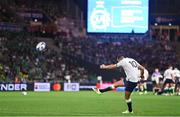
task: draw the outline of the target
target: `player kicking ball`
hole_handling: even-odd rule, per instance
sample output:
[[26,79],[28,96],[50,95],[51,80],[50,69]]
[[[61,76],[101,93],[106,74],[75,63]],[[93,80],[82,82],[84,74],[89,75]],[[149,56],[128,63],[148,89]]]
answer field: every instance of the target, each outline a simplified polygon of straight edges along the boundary
[[[132,93],[135,87],[136,87],[139,80],[139,69],[140,71],[140,76],[143,80],[144,76],[144,67],[141,65],[135,60],[134,59],[122,56],[121,56],[117,58],[118,63],[117,64],[103,65],[105,64],[100,65],[100,69],[115,69],[119,67],[122,67],[124,70],[126,75],[125,92],[125,98],[128,108],[129,109],[121,113],[127,114],[125,113],[133,113],[131,97],[131,93]],[[120,85],[119,82],[115,82],[113,85],[104,89],[100,89],[94,88],[93,89],[96,93],[101,94],[105,92],[110,91],[119,86]]]

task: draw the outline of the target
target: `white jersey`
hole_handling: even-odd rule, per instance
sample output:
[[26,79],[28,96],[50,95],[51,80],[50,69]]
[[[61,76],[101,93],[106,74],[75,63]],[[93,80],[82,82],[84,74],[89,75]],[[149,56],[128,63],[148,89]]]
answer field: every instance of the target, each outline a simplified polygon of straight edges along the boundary
[[176,67],[173,71],[174,73],[174,77],[176,77],[180,78],[180,69],[179,71]]
[[163,78],[163,77],[160,72],[153,72],[152,77],[151,75],[151,79],[152,81],[156,81],[156,83],[159,83],[159,78]]
[[139,77],[139,72],[138,67],[140,64],[135,60],[131,58],[123,58],[123,59],[119,61],[116,65],[118,67],[120,67],[121,66],[124,70],[126,74],[126,80],[133,82],[138,82],[140,78]]
[[173,79],[174,75],[174,73],[172,69],[167,69],[166,71],[165,69],[164,76],[164,80],[167,79]]

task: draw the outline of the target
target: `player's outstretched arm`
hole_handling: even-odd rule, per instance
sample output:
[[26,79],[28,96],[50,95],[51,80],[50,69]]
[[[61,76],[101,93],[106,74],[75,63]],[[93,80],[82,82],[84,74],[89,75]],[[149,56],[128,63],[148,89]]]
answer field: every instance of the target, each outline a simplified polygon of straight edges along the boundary
[[117,68],[116,64],[104,65],[103,63],[101,66],[100,64],[100,69],[116,69]]

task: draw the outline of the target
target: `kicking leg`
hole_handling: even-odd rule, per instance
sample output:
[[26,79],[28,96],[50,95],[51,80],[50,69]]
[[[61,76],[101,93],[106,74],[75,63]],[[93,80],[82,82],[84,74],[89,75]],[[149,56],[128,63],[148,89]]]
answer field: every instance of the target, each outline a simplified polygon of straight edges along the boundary
[[122,81],[123,80],[120,80],[116,82],[112,85],[104,89],[100,89],[98,90],[102,93],[113,90],[119,86],[120,86],[124,85]]
[[113,90],[119,86],[123,85],[122,80],[120,80],[116,82],[112,85],[106,88],[102,89],[91,88],[95,91],[95,92],[99,94],[109,91]]
[[110,86],[104,89],[100,89],[98,90],[102,93],[113,90],[114,88],[115,90],[115,86],[113,85]]
[[92,87],[93,91],[94,91],[98,94],[101,94],[105,92],[113,90],[115,88],[114,85],[112,85],[108,87],[103,89],[93,88]]

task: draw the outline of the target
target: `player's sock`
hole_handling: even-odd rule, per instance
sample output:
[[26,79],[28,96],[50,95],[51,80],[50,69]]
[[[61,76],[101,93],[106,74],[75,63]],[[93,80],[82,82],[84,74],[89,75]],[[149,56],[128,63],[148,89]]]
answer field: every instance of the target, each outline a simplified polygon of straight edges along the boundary
[[128,111],[131,112],[132,112],[132,104],[131,99],[130,99],[126,100],[126,102],[128,107]]
[[168,92],[168,88],[166,86],[164,89],[164,93],[167,94]]
[[143,94],[144,90],[144,89],[141,85],[140,88],[139,92],[141,92],[138,94]]
[[144,93],[146,94],[147,93],[147,89],[144,89]]
[[169,88],[169,93],[172,94],[174,93],[174,87],[170,87],[172,88]]
[[144,92],[146,95],[147,91],[147,86],[148,85],[144,84]]
[[102,93],[113,90],[115,88],[114,85],[112,85],[104,89],[100,89],[98,90]]
[[171,92],[171,88],[167,88],[169,89],[167,91],[169,95]]

